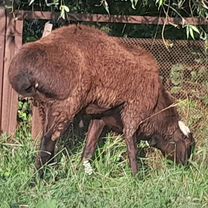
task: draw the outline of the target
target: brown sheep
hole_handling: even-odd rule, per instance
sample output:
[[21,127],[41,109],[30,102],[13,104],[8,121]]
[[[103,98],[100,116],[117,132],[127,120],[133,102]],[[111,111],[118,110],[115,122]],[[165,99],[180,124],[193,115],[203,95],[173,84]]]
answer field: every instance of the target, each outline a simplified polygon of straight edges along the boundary
[[[137,148],[135,138],[136,132],[140,137],[144,133],[146,137],[152,137],[151,141],[155,141],[156,146],[160,141],[167,140],[176,143],[183,143],[183,152],[179,154],[178,158],[183,163],[188,160],[190,150],[194,143],[191,133],[187,130],[184,135],[178,125],[179,117],[175,109],[172,108],[152,118],[152,123],[148,120],[140,125],[142,121],[171,104],[172,104],[164,90],[159,77],[159,68],[154,58],[150,54],[143,50],[138,54],[131,49],[127,49],[117,41],[111,38],[106,34],[96,29],[84,26],[78,26],[73,25],[55,30],[49,35],[33,43],[25,44],[14,57],[11,62],[9,70],[9,79],[12,86],[19,94],[29,97],[33,97],[42,112],[43,124],[43,136],[41,144],[41,151],[37,161],[37,168],[39,168],[49,160],[53,156],[55,143],[73,119],[81,110],[94,105],[98,107],[101,112],[119,106],[123,106],[120,115],[121,124],[127,146],[130,164],[133,174],[137,173],[138,167],[136,160]],[[94,131],[92,127],[89,132]],[[87,146],[86,151],[90,148]]]

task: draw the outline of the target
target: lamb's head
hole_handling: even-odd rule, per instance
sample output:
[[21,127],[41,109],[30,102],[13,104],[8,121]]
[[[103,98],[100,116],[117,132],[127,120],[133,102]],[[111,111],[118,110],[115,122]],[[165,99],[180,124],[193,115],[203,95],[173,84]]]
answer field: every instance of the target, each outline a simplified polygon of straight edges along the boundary
[[167,158],[171,160],[177,162],[175,163],[185,165],[187,164],[192,152],[193,152],[195,145],[195,141],[192,134],[190,130],[184,123],[185,122],[178,120],[180,121],[172,121],[168,123],[167,121],[166,126],[167,127],[165,127],[156,132],[158,133],[152,135],[149,141],[150,145],[156,147],[156,148],[161,150],[162,154]]

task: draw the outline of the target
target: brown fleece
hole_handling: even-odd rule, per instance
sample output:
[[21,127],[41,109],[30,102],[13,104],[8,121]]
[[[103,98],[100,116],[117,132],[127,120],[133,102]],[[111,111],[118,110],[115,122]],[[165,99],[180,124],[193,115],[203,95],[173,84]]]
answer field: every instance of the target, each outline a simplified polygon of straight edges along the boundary
[[[128,48],[117,40],[113,39],[106,34],[96,29],[89,27],[72,25],[55,30],[47,36],[35,42],[26,44],[22,47],[12,60],[9,69],[9,79],[12,86],[16,91],[24,96],[33,97],[35,101],[40,107],[42,113],[44,126],[43,131],[43,138],[41,150],[52,152],[54,143],[52,142],[57,140],[78,112],[92,103],[104,109],[109,109],[121,105],[123,106],[121,114],[121,118],[123,126],[123,130],[128,149],[129,157],[133,173],[137,172],[138,168],[135,162],[137,149],[135,143],[135,134],[139,127],[141,121],[154,113],[160,101],[160,97],[163,96],[163,88],[159,76],[159,67],[152,55],[143,49],[135,51],[133,48]],[[40,155],[41,164],[44,164],[52,157],[45,154]],[[147,125],[145,128],[153,128]],[[161,102],[165,102],[163,98]]]

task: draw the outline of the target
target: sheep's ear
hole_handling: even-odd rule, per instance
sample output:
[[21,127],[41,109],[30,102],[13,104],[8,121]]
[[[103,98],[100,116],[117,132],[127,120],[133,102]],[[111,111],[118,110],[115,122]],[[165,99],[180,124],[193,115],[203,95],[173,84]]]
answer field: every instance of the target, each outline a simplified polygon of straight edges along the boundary
[[36,90],[38,88],[39,84],[37,82],[35,85]]
[[187,127],[183,121],[178,121],[178,124],[180,129],[184,135],[188,137],[191,132],[189,128]]

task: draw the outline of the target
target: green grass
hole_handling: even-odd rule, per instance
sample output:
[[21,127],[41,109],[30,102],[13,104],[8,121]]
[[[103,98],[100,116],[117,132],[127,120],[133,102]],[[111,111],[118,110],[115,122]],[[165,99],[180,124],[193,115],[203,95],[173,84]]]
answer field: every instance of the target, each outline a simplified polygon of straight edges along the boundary
[[0,140],[0,208],[34,207],[41,208],[87,207],[92,208],[116,207],[167,208],[165,207],[197,208],[208,207],[208,110],[198,102],[187,100],[181,103],[179,108],[184,119],[194,131],[194,135],[197,141],[197,147],[190,167],[179,167],[169,162],[161,156],[157,150],[146,148],[148,158],[140,158],[140,173],[135,177],[131,176],[131,172],[125,155],[126,149],[124,142],[121,137],[109,135],[107,135],[106,142],[97,149],[96,155],[92,164],[94,169],[93,175],[89,176],[84,173],[80,159],[83,146],[83,141],[78,140],[74,135],[70,135],[69,141],[75,140],[64,146],[62,140],[57,151],[57,164],[52,166],[48,166],[44,180],[40,180],[35,170],[34,163],[37,152],[37,141],[32,140],[27,128],[22,128],[18,132],[16,138],[12,139],[6,136],[2,136]]

